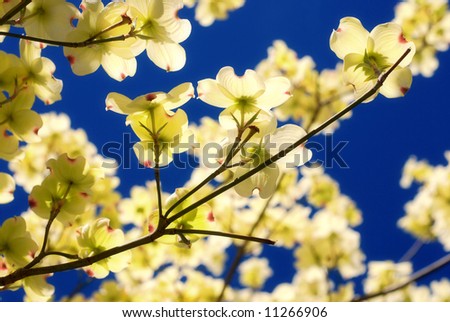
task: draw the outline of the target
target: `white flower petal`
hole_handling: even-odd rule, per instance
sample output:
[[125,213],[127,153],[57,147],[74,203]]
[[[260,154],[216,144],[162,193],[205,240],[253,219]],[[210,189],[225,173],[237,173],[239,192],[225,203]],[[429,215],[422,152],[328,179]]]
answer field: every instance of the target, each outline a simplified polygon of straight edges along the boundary
[[101,52],[95,47],[88,47],[84,48],[64,48],[64,54],[68,60],[71,66],[73,73],[77,75],[82,76],[93,73],[100,67],[101,60],[102,56]]
[[380,93],[384,96],[388,98],[395,98],[404,96],[410,88],[412,83],[412,74],[410,68],[397,68],[389,75],[380,89]]
[[395,23],[385,23],[377,26],[371,31],[370,36],[374,42],[374,46],[373,51],[381,54],[387,58],[390,65],[394,64],[405,52],[409,47],[413,50],[400,62],[400,66],[404,67],[410,64],[415,53],[415,47],[414,43],[406,40],[403,35],[401,26]]
[[341,18],[338,29],[333,31],[330,40],[330,46],[333,51],[339,58],[343,59],[347,54],[354,53],[364,54],[367,44],[367,40],[369,36],[369,32],[363,27],[361,23],[357,18],[351,17]]
[[177,71],[183,68],[186,62],[186,55],[185,51],[183,47],[177,43],[161,42],[153,40],[149,40],[147,43],[147,54],[150,59],[159,67],[168,71]]
[[168,100],[164,102],[163,106],[167,110],[171,110],[178,107],[182,106],[192,98],[194,97],[194,88],[192,84],[193,83],[187,82],[179,85],[170,90],[168,94]]
[[227,66],[222,68],[218,73],[216,78],[219,84],[228,90],[234,97],[239,98],[256,98],[262,94],[265,89],[265,85],[264,82],[258,74],[253,70],[247,69],[243,76],[237,76],[234,71],[232,67]]
[[134,76],[137,68],[137,63],[135,58],[129,59],[125,59],[114,54],[109,52],[103,54],[101,63],[103,68],[110,77],[118,81],[122,81],[128,76]]
[[258,97],[256,101],[256,105],[261,108],[267,110],[280,105],[285,102],[292,96],[290,92],[291,84],[289,80],[285,77],[273,77],[268,79],[264,82],[265,86],[265,91],[262,95]]
[[[304,129],[296,125],[291,124],[287,124],[277,129],[273,134],[269,136],[265,145],[265,149],[269,151],[270,155],[274,155],[287,148],[297,141],[304,137],[307,134]],[[284,157],[277,162],[277,164],[284,165],[287,167],[291,167],[298,166],[302,165],[309,161],[312,155],[310,151],[302,146],[305,144],[303,144],[290,152]]]
[[0,175],[0,204],[5,204],[10,202],[14,199],[15,183],[14,179],[8,174],[6,173],[1,172]]
[[[268,198],[275,192],[277,183],[277,179],[279,175],[279,168],[275,164],[271,164],[273,165],[267,167],[238,184],[234,187],[236,192],[240,195],[244,197],[250,197],[255,189],[257,189],[261,198],[266,199]],[[245,174],[252,169],[248,167],[239,167],[235,173],[235,178],[239,177]]]
[[210,105],[225,108],[234,105],[236,101],[232,95],[215,80],[211,79],[205,79],[198,82],[197,92],[198,94],[198,98]]
[[125,96],[121,94],[115,92],[109,93],[105,101],[106,106],[106,110],[110,110],[120,114],[129,114],[135,111],[135,109],[129,108],[128,107],[128,103],[129,105],[132,101],[132,100]]
[[[345,71],[344,72],[344,80],[347,84],[352,86],[354,90],[354,98],[355,100],[361,97],[373,87],[376,82],[376,79],[371,80],[367,80],[367,76],[361,68],[354,69],[354,67],[352,67]],[[373,100],[378,94],[378,92],[373,95],[364,101],[365,104]]]

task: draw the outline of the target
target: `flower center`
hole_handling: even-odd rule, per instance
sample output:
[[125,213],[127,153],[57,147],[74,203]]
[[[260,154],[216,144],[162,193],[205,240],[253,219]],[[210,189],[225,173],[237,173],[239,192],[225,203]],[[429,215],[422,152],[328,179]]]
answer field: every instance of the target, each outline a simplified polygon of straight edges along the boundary
[[368,53],[366,50],[364,57],[363,62],[357,65],[356,68],[362,68],[364,72],[367,77],[367,80],[377,79],[390,65],[388,64],[387,59],[384,55],[374,52]]

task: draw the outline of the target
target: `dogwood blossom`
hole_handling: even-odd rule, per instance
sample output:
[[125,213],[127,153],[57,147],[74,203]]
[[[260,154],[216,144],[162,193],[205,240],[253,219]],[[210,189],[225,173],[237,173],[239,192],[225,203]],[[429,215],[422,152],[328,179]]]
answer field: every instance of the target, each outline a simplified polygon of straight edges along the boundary
[[[70,64],[73,72],[77,75],[85,75],[93,73],[101,66],[111,78],[121,81],[127,77],[135,74],[137,66],[135,56],[141,52],[142,48],[135,38],[130,37],[122,41],[111,41],[101,42],[80,48],[64,47],[64,53]],[[81,16],[78,21],[76,29],[70,32],[67,36],[66,41],[77,42],[90,40],[101,40],[128,34],[131,30],[131,19],[127,14],[129,6],[122,2],[111,2],[105,7],[101,1],[84,1],[81,6],[83,9]]]
[[[79,254],[80,258],[84,258],[95,255],[113,247],[121,245],[124,241],[124,233],[119,229],[114,229],[109,226],[110,221],[106,218],[99,218],[92,223],[81,227],[78,233],[77,239],[79,247]],[[111,272],[118,272],[125,268],[129,263],[131,259],[131,252],[126,251],[121,253],[97,262],[85,268],[84,269],[88,275],[99,279],[104,278]]]
[[0,227],[0,254],[3,255],[7,263],[13,267],[21,267],[30,262],[38,248],[38,247],[28,231],[25,220],[21,217],[11,217],[13,218],[6,219]]
[[168,71],[177,71],[184,67],[186,60],[186,54],[184,48],[179,44],[188,38],[191,32],[191,25],[188,19],[180,19],[178,16],[178,11],[183,8],[183,0],[155,0],[150,2],[141,0],[126,0],[126,3],[130,5],[130,17],[135,20],[135,32],[146,47],[146,51],[149,58],[159,67]]
[[0,158],[9,161],[13,159],[19,154],[20,154],[19,145],[19,141],[17,137],[11,134],[9,130],[7,125],[0,125]]
[[171,162],[173,153],[181,153],[187,151],[189,147],[189,138],[192,134],[188,129],[188,118],[186,113],[182,109],[172,110],[184,104],[193,97],[193,87],[191,83],[183,83],[167,93],[161,92],[153,92],[140,96],[133,100],[123,95],[116,93],[110,93],[106,99],[106,109],[114,111],[121,114],[128,114],[126,123],[130,125],[135,133],[141,141],[136,143],[133,148],[140,163],[147,167],[165,166]]
[[167,93],[163,92],[152,92],[139,96],[132,100],[121,94],[115,92],[109,93],[105,101],[106,105],[106,110],[110,110],[120,114],[130,115],[137,113],[145,113],[150,114],[152,110],[155,110],[159,107],[163,107],[166,112],[170,114],[172,110],[181,106],[194,97],[194,89],[192,83],[186,82],[175,87]]
[[244,5],[245,0],[199,0],[197,6],[195,13],[195,17],[198,22],[203,26],[207,27],[214,23],[215,20],[224,20],[228,18],[228,13],[238,9]]
[[2,63],[0,66],[0,89],[5,91],[12,95],[17,92],[22,84],[22,80],[25,73],[22,61],[15,55],[0,51],[0,59]]
[[54,63],[49,59],[41,56],[41,49],[36,46],[34,46],[32,42],[21,40],[20,45],[21,62],[23,63],[24,74],[23,79],[26,85],[32,87],[34,94],[46,104],[51,104],[61,99],[61,93],[63,85],[62,81],[54,77],[53,75],[56,69]]
[[[337,56],[344,61],[344,81],[354,87],[356,98],[361,96],[374,86],[381,74],[386,71],[400,59],[407,49],[412,50],[399,64],[397,68],[390,74],[379,91],[385,97],[392,98],[404,96],[411,86],[412,80],[411,70],[407,67],[411,62],[414,56],[415,50],[415,46],[413,42],[406,40],[399,25],[394,23],[387,23],[376,26],[370,33],[365,29],[357,18],[351,17],[346,17],[341,19],[338,29],[333,31],[330,38],[330,46]],[[374,99],[377,93],[365,101],[368,102]]]
[[[208,204],[203,204],[172,222],[167,228],[184,229],[204,229],[212,225],[215,220],[210,207]],[[196,241],[201,237],[192,233],[187,233],[172,236],[168,235],[162,237],[157,240],[160,242],[174,244],[181,247],[190,247],[192,242]],[[163,206],[163,210],[168,209],[190,191],[185,188],[177,188],[173,194],[169,196]],[[150,233],[153,233],[157,228],[159,224],[159,211],[155,210],[149,217],[148,222],[148,229]],[[174,208],[173,213],[175,214],[188,206],[197,200],[195,196],[190,196]]]
[[268,261],[266,258],[258,258],[254,257],[249,259],[244,262],[239,266],[240,280],[241,284],[245,286],[249,287],[253,289],[258,289],[262,288],[266,281],[273,273]]
[[78,16],[79,12],[73,4],[64,0],[33,0],[27,5],[24,17],[20,19],[27,35],[47,39],[51,39],[64,41],[67,35],[73,28],[72,21]]
[[215,80],[211,79],[205,79],[198,82],[197,93],[198,91],[198,98],[208,104],[225,109],[219,117],[220,124],[228,130],[243,126],[257,116],[252,125],[257,127],[263,135],[269,133],[275,129],[276,123],[270,110],[275,107],[285,102],[291,95],[289,91],[290,87],[290,83],[288,79],[284,77],[275,77],[265,80],[253,70],[246,70],[243,76],[237,76],[232,67],[227,66],[222,68],[218,73]]
[[[353,98],[350,86],[343,86],[343,78],[342,67],[339,63],[335,69],[326,69],[320,72],[316,70],[315,62],[310,56],[298,57],[296,52],[287,46],[285,42],[281,40],[276,40],[271,47],[268,48],[268,57],[260,62],[256,68],[257,73],[266,78],[278,76],[286,76],[291,82],[291,90],[292,98],[281,105],[274,109],[275,114],[279,120],[285,121],[291,119],[301,124],[303,128],[310,130],[319,125],[335,114],[344,109]],[[336,128],[340,124],[335,122],[327,128],[327,133]],[[343,119],[351,116],[348,113]]]
[[42,120],[38,113],[31,110],[34,102],[34,96],[29,89],[24,89],[18,93],[16,97],[9,101],[8,102],[2,92],[0,95],[0,101],[5,101],[5,102],[0,109],[0,125],[6,125],[8,130],[21,140],[27,142],[32,142],[39,141],[38,131],[42,125]]

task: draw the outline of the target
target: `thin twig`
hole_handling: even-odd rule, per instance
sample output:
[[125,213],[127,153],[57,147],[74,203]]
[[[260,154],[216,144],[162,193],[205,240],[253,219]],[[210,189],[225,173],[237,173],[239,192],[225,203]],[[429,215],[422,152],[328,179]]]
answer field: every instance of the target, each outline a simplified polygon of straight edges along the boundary
[[0,287],[12,284],[27,277],[39,275],[44,275],[59,272],[80,268],[87,266],[115,255],[132,249],[144,245],[151,243],[163,235],[163,231],[155,231],[155,233],[151,235],[145,236],[123,245],[114,247],[92,256],[70,262],[40,267],[33,267],[28,269],[20,268],[10,274],[0,278]]
[[20,2],[9,11],[2,17],[0,19],[0,25],[4,25],[6,23],[13,17],[22,10],[25,9],[26,6],[31,3],[32,0],[23,0]]
[[164,235],[173,235],[190,234],[211,235],[230,238],[235,239],[243,240],[247,242],[255,242],[270,245],[274,245],[275,243],[274,241],[264,238],[255,237],[225,232],[219,231],[202,230],[196,229],[183,229],[169,228],[164,231]]
[[59,41],[55,40],[47,39],[31,36],[26,35],[0,31],[0,36],[4,36],[14,38],[22,39],[37,42],[43,43],[56,46],[69,47],[76,48],[85,47],[96,44],[119,41],[123,41],[131,37],[136,37],[132,34],[126,34],[107,38],[97,39],[90,39],[82,41],[76,42]]
[[[222,301],[225,294],[226,289],[230,284],[238,268],[240,263],[246,252],[246,249],[248,245],[248,240],[239,247],[235,256],[225,277],[221,291],[217,299],[218,302]],[[251,228],[248,233],[249,236],[253,235],[254,232],[263,219],[267,209],[282,181],[285,174],[282,174],[280,178],[276,188],[275,193],[270,196],[266,201],[258,216],[257,220],[253,224]]]
[[439,269],[450,263],[450,254],[448,254],[443,257],[413,274],[411,276],[408,280],[402,283],[387,288],[381,291],[375,293],[369,294],[359,297],[354,298],[351,302],[359,302],[364,301],[388,294],[399,290],[438,270]]
[[64,257],[70,259],[79,259],[79,256],[76,254],[71,254],[63,252],[57,251],[48,251],[44,254],[47,256],[51,256],[52,255]]
[[[227,169],[228,169],[228,164],[239,151],[251,138],[256,132],[255,128],[250,127],[250,132],[242,142],[240,141],[244,130],[239,130],[230,150],[226,157],[224,162],[212,173],[205,178],[205,179],[190,190],[178,200],[170,207],[167,210],[164,215],[165,218],[179,205],[186,200],[196,192],[204,186],[213,180]],[[247,124],[244,126],[248,126]]]
[[407,251],[399,260],[399,262],[401,262],[410,261],[419,251],[424,245],[423,241],[417,239],[414,243]]

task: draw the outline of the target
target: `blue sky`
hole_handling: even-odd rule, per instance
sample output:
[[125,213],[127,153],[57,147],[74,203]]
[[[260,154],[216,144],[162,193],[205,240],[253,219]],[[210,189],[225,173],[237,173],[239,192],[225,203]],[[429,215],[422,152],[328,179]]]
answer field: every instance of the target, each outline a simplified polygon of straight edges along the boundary
[[[183,82],[189,81],[195,83],[203,78],[214,77],[222,66],[233,66],[237,73],[243,73],[245,69],[255,67],[259,61],[267,56],[267,49],[275,39],[282,39],[301,56],[308,55],[313,57],[319,70],[334,67],[339,60],[329,48],[328,40],[332,29],[336,27],[343,16],[354,16],[359,18],[367,29],[372,29],[375,25],[392,20],[396,1],[386,0],[375,1],[325,0],[306,1],[292,0],[248,0],[244,7],[231,14],[228,20],[215,23],[206,29],[193,20],[193,10],[183,9],[179,16],[191,19],[193,27],[192,34],[183,44],[187,54],[187,64],[180,72],[169,73],[157,68],[143,53],[138,59],[138,70],[136,76],[120,83],[110,79],[101,69],[92,75],[81,77],[74,76],[59,47],[44,50],[44,55],[50,57],[57,66],[56,77],[64,80],[63,100],[48,107],[37,105],[35,109],[41,112],[54,111],[68,113],[72,119],[72,127],[85,129],[91,141],[99,147],[111,140],[120,141],[124,132],[132,132],[124,124],[124,116],[104,111],[104,99],[109,92],[116,91],[132,97],[153,91],[166,91]],[[403,205],[414,196],[416,189],[404,190],[398,186],[403,165],[411,154],[421,159],[427,159],[433,164],[445,164],[444,151],[450,149],[450,107],[448,101],[450,53],[439,53],[440,66],[433,78],[415,77],[410,91],[405,98],[389,100],[379,96],[374,102],[358,107],[349,120],[343,121],[333,137],[335,141],[349,141],[341,154],[350,168],[332,167],[326,171],[340,183],[341,190],[355,201],[363,213],[364,223],[359,227],[363,251],[370,260],[398,260],[413,243],[414,239],[397,228],[397,221],[404,214]],[[121,178],[121,192],[126,197],[131,186],[144,183],[142,171],[134,167],[128,170],[120,169],[118,174]],[[414,267],[418,269],[443,255],[442,247],[435,243],[424,247],[415,260]],[[195,99],[185,106],[191,121],[197,120],[204,115],[218,116],[218,110]],[[189,177],[189,171],[164,172],[164,189],[169,192],[174,188],[183,184]],[[16,202],[11,205],[0,207],[0,220],[25,210],[26,204]],[[274,270],[284,267],[280,258],[288,256],[273,248],[269,253],[273,261]],[[0,45],[1,50],[17,52],[16,41],[7,41]],[[0,300],[20,300],[19,293],[0,293]],[[450,274],[450,268],[445,268],[432,277]],[[314,141],[323,142],[323,137],[317,137]],[[24,200],[24,196],[17,195],[18,201]],[[269,284],[277,284],[277,280],[272,279]]]

